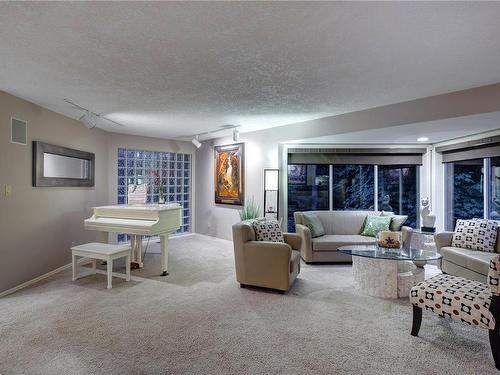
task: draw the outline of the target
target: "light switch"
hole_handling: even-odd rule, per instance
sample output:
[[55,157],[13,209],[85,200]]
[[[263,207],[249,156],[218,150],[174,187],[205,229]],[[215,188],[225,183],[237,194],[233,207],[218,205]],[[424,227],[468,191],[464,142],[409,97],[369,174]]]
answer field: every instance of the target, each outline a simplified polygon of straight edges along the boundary
[[12,186],[10,185],[5,185],[5,195],[6,197],[10,197],[12,193]]

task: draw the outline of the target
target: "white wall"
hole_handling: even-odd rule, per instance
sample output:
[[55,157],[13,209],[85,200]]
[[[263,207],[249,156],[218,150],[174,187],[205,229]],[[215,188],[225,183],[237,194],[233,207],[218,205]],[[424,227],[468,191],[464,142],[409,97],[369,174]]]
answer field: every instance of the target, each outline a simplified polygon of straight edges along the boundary
[[[237,143],[233,141],[231,136],[210,141],[203,142],[202,147],[196,151],[196,162],[197,168],[195,193],[195,201],[196,211],[195,215],[196,225],[196,232],[225,239],[232,239],[231,225],[239,221],[239,214],[240,206],[235,206],[215,204],[214,189],[214,153],[213,146]],[[278,146],[279,132],[273,137],[261,137],[259,132],[254,132],[240,135],[240,142],[245,142],[245,200],[253,197],[262,210],[264,198],[263,188],[264,184],[263,173],[264,168],[278,168]]]
[[[231,225],[239,221],[239,206],[220,205],[214,203],[214,153],[213,146],[236,143],[230,137],[203,142],[202,147],[196,151],[197,175],[196,194],[195,198],[197,210],[195,215],[196,219],[196,232],[225,239],[232,239]],[[273,135],[268,129],[264,132],[256,132],[241,134],[239,142],[244,142],[246,147],[245,164],[245,199],[253,197],[259,206],[263,208],[264,192],[264,168],[280,168],[281,181],[286,180],[286,164],[280,165],[279,150],[282,131],[277,127]],[[428,170],[431,166],[426,153],[423,159],[423,164],[420,170],[420,188],[421,196],[430,196],[431,184]],[[286,207],[280,207],[280,216],[286,224]],[[282,184],[280,192],[281,197],[286,197],[286,185]],[[375,144],[373,145],[363,145],[358,147],[389,147],[385,145]],[[281,144],[285,155],[287,147],[293,145]],[[390,147],[405,147],[405,145],[390,145]],[[325,147],[330,145],[321,145]]]

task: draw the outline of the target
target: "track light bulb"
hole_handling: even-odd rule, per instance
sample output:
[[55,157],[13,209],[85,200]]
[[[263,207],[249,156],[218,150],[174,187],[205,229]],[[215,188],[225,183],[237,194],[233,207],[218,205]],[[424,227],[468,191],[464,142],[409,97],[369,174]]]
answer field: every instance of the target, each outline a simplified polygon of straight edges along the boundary
[[191,140],[193,141],[191,141],[196,148],[200,148],[202,144],[198,139],[198,136],[196,136]]

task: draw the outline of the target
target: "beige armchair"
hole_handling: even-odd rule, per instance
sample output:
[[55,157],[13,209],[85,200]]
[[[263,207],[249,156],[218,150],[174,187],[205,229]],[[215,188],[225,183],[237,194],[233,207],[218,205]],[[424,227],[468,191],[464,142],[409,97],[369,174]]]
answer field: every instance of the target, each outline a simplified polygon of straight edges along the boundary
[[275,289],[282,293],[289,290],[300,271],[300,255],[299,251],[301,244],[301,239],[298,234],[284,233],[284,237],[285,243],[261,241],[255,241],[255,234],[253,228],[250,223],[243,221],[232,226],[236,274],[236,278],[242,288],[248,285]]

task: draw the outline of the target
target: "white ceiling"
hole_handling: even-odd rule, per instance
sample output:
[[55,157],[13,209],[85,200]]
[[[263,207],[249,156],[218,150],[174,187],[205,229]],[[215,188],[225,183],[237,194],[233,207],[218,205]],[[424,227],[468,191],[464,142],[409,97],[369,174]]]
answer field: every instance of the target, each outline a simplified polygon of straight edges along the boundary
[[102,125],[106,129],[125,133],[167,137],[175,137],[211,130],[225,124],[238,124],[246,131],[282,125],[484,85],[500,81],[500,3],[476,2],[410,2],[394,3],[358,2],[219,2],[178,3],[168,2],[54,2],[50,3],[2,2],[0,6],[0,89],[75,118],[82,115],[61,100],[67,98],[124,124],[124,128]]
[[[317,137],[293,141],[288,143],[299,143],[360,144],[433,144],[453,139],[465,137],[477,134],[500,130],[500,112],[491,112],[482,114],[432,121],[410,124],[406,125],[380,128],[321,137]],[[417,139],[421,137],[426,137],[430,139],[425,142],[418,142]]]

